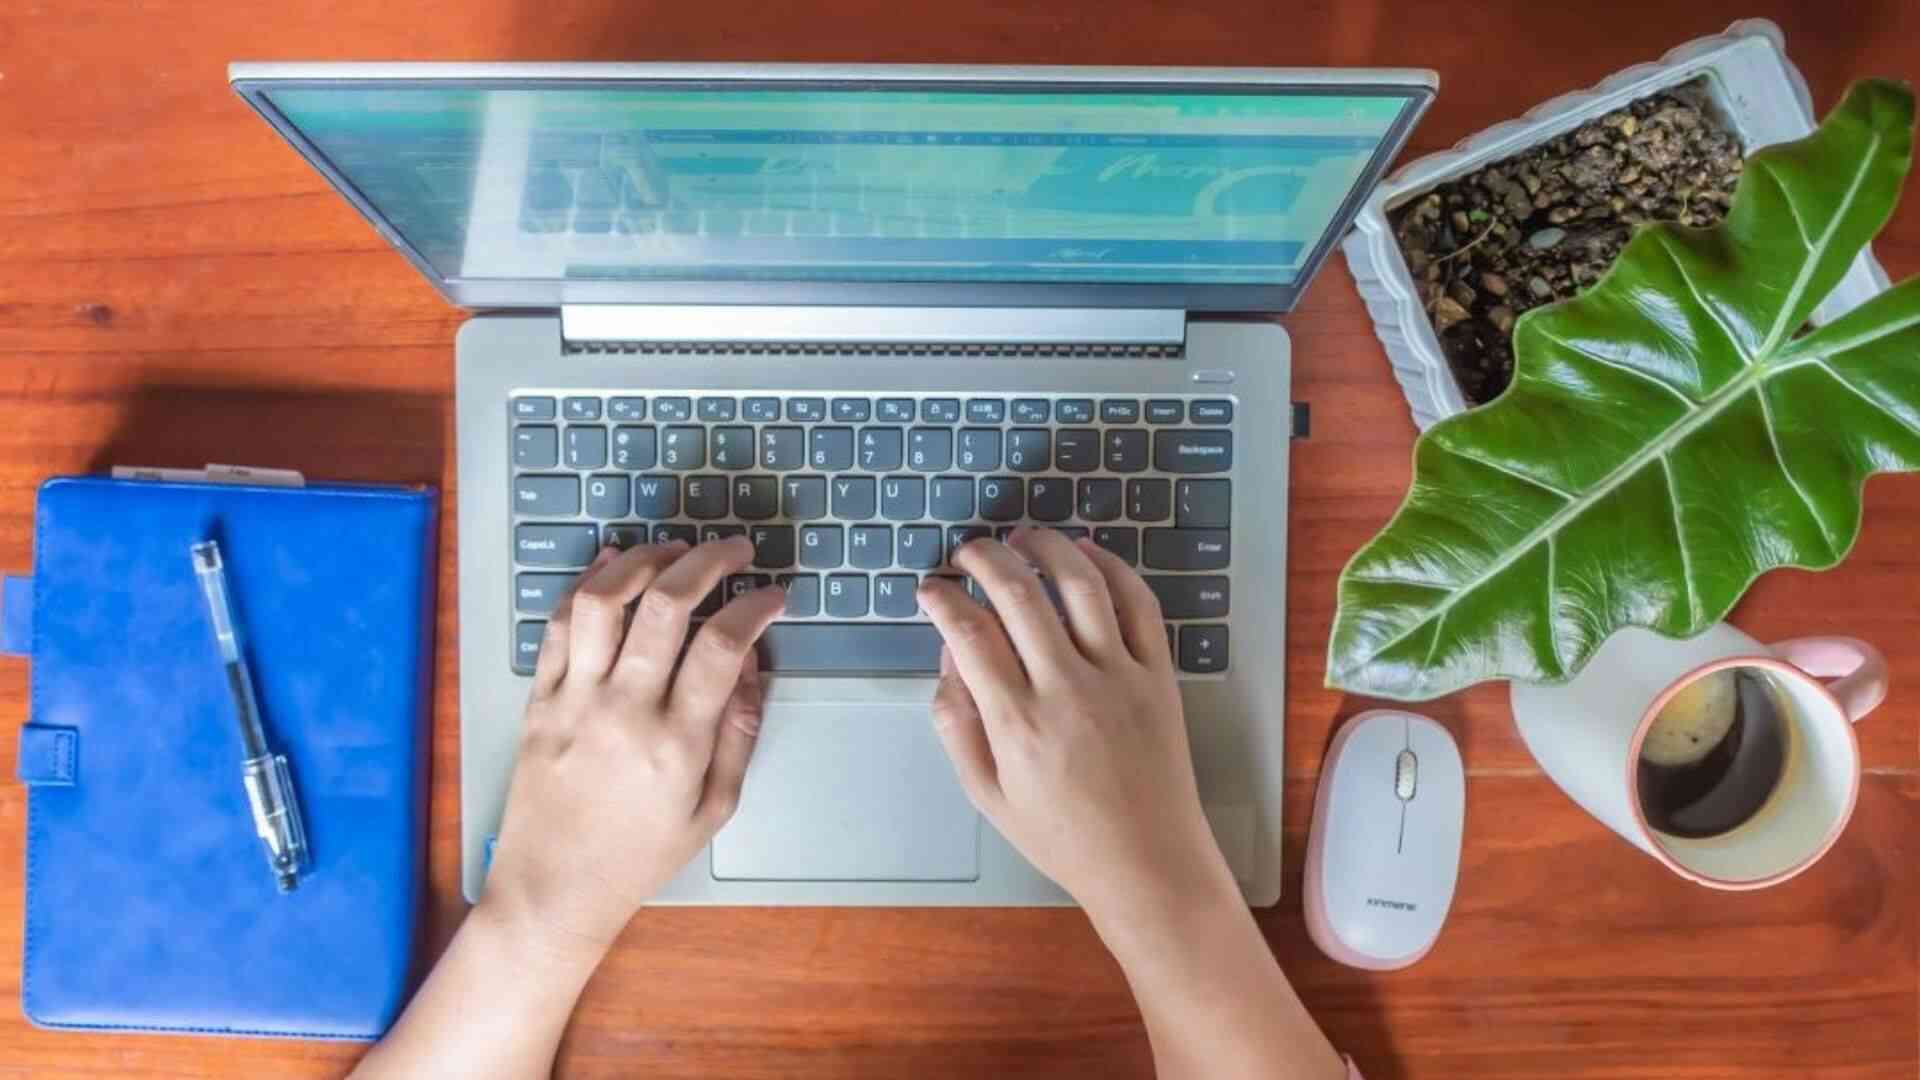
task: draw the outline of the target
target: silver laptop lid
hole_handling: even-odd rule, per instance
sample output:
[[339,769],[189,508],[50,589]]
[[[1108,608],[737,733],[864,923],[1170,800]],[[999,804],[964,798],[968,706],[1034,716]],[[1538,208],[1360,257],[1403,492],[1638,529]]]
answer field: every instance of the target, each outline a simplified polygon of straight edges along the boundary
[[846,304],[1289,311],[1431,98],[1437,79],[1428,71],[880,66],[391,63],[387,64],[233,64],[233,86],[454,303],[473,308],[656,303]]

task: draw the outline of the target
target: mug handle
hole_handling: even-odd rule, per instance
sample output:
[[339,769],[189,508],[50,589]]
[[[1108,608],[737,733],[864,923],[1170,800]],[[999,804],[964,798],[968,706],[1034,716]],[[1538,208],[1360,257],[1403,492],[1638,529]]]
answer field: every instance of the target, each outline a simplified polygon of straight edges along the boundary
[[1813,636],[1782,641],[1771,645],[1774,655],[1817,678],[1829,680],[1827,688],[1839,702],[1850,721],[1857,722],[1885,701],[1889,688],[1888,665],[1882,653],[1874,646],[1860,639],[1842,636]]

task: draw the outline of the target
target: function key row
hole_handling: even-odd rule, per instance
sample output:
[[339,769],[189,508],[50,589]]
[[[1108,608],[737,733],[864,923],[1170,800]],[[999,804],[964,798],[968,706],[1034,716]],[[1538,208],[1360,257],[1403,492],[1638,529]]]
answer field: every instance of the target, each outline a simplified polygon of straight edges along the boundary
[[[1104,424],[1169,424],[1224,425],[1233,421],[1233,402],[1225,399],[1199,400],[1141,399],[1103,399],[1097,403],[1091,398],[980,398],[934,397],[924,398],[802,397],[660,396],[652,399],[652,418],[664,422],[700,421],[722,423],[734,420],[863,423],[875,418],[882,422],[1001,424],[1010,417],[1017,424],[1092,423],[1097,414]],[[606,399],[595,396],[522,396],[512,399],[512,417],[524,421],[549,421],[557,417],[572,421],[637,421],[647,419],[650,399],[637,396],[618,396]]]

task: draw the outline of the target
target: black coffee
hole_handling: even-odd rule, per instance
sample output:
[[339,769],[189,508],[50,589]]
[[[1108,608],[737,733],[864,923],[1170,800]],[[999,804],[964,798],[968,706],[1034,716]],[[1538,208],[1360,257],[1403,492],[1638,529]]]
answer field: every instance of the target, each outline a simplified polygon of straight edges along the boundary
[[1660,832],[1683,838],[1707,838],[1727,833],[1752,818],[1768,801],[1785,771],[1792,735],[1789,706],[1769,674],[1757,668],[1730,668],[1708,674],[1686,687],[1665,705],[1644,739],[1636,771],[1640,805],[1650,827]]

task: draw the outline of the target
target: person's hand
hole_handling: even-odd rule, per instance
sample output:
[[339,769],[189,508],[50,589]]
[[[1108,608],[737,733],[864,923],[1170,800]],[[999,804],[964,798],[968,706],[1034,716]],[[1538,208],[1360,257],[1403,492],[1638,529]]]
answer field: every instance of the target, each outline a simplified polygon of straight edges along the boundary
[[770,586],[734,599],[686,642],[692,612],[726,575],[744,568],[753,554],[748,540],[733,538],[688,549],[683,543],[602,552],[552,614],[537,665],[506,811],[481,903],[557,949],[604,951],[638,909],[700,850],[733,813],[758,733],[762,694],[753,645],[784,606],[784,590]]
[[[974,604],[955,583],[929,577],[920,590],[921,603],[947,643],[933,709],[934,722],[970,800],[1033,863],[1093,913],[1167,895],[1169,890],[1232,890],[1232,879],[1202,812],[1159,602],[1145,582],[1118,558],[1086,541],[1073,542],[1050,528],[1020,528],[1005,545],[987,538],[959,549],[954,564],[983,586],[993,610]],[[1065,612],[1058,615],[1034,568],[1053,581]]]

